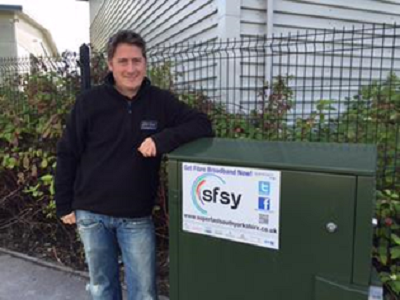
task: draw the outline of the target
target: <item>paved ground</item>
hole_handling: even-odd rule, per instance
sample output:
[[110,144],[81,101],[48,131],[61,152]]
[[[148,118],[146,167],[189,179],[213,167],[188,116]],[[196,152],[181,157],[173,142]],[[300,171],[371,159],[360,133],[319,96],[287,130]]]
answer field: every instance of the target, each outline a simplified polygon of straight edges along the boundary
[[[76,272],[70,269],[19,254],[2,249],[0,249],[0,300],[91,300],[85,288],[88,281],[86,272]],[[159,300],[168,300],[168,298],[161,296]]]

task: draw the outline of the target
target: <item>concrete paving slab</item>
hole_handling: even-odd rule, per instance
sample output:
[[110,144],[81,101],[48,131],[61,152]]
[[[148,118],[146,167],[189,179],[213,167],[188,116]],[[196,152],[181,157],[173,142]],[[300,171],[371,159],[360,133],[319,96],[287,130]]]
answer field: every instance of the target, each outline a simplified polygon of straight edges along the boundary
[[[18,253],[0,248],[0,300],[91,300],[90,294],[86,291],[86,286],[88,282],[88,276],[86,272],[75,271],[71,269]],[[168,297],[160,296],[158,300],[168,300]],[[125,292],[124,299],[127,299]]]
[[86,300],[90,300],[90,297],[85,288],[87,281],[80,277],[44,267],[7,254],[0,255],[0,300],[7,300],[75,300],[79,299]]

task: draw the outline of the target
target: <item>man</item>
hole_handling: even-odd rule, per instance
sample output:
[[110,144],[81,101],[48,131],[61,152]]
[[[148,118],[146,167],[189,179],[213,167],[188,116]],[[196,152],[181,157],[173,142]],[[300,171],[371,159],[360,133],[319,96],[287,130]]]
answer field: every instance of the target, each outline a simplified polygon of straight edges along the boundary
[[90,275],[90,291],[94,300],[107,300],[122,299],[119,277],[118,256],[120,250],[125,268],[125,274],[129,300],[156,300],[155,259],[155,238],[151,215],[158,184],[158,177],[161,155],[170,151],[182,144],[201,137],[212,136],[211,124],[205,115],[191,109],[185,104],[177,100],[170,92],[154,87],[146,77],[146,49],[144,40],[137,34],[131,31],[121,31],[111,38],[108,47],[108,66],[110,72],[104,84],[88,91],[79,96],[73,108],[62,138],[59,142],[57,152],[56,197],[57,213],[65,224],[76,224],[84,247]]

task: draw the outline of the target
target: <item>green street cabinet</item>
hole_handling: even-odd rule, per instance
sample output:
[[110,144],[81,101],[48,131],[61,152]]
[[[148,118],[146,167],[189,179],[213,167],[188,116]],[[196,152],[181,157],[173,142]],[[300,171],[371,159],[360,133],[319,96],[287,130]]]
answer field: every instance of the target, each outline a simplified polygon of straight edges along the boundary
[[379,299],[379,295],[370,295],[371,261],[373,227],[372,223],[375,192],[376,148],[371,145],[356,145],[324,143],[273,142],[221,139],[201,139],[183,146],[168,155],[169,204],[170,228],[170,300],[360,300]]

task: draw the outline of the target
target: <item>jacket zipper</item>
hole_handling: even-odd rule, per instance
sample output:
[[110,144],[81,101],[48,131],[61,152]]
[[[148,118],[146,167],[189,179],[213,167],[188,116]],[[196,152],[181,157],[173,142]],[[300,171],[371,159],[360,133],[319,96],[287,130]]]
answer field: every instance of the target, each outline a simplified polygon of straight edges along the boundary
[[131,101],[127,101],[128,109],[128,113],[131,114],[132,114],[132,102]]

